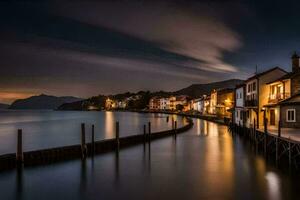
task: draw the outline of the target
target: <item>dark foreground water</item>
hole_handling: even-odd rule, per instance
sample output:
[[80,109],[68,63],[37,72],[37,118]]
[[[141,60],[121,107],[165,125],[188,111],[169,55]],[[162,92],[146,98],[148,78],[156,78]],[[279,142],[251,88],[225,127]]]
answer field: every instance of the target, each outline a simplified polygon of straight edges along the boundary
[[77,160],[50,165],[31,168],[26,168],[19,172],[15,170],[0,173],[0,198],[5,200],[16,199],[70,200],[89,199],[97,200],[122,199],[131,199],[135,200],[148,199],[170,199],[174,200],[203,199],[269,199],[273,200],[280,199],[300,199],[300,180],[298,175],[294,174],[283,173],[268,165],[263,158],[253,153],[237,138],[233,139],[225,127],[201,120],[195,120],[195,124],[193,129],[184,134],[178,135],[177,140],[171,137],[155,141],[146,146],[140,145],[125,149],[120,151],[119,156],[114,152],[96,156],[85,161]]
[[[115,122],[119,120],[120,128],[120,137],[125,136],[143,133],[143,125],[148,123],[150,121],[152,124],[152,130],[153,132],[171,129],[171,119],[168,124],[165,118],[169,115],[163,114],[151,114],[128,112],[91,112],[57,111],[30,111],[18,110],[14,111],[10,110],[0,110],[0,154],[10,153],[14,153],[16,150],[17,129],[23,129],[23,145],[25,151],[41,149],[78,144],[80,143],[81,123],[86,123],[86,133],[87,141],[90,141],[92,123],[95,125],[95,140],[110,139],[115,137]],[[181,117],[176,117],[174,114],[173,118],[178,121],[178,127],[182,126],[183,121]]]

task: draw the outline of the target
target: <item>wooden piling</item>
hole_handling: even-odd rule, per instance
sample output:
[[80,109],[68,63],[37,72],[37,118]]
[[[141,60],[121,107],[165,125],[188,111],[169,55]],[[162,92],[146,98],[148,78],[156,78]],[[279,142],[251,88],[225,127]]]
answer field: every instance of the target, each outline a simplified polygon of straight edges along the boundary
[[82,123],[81,126],[81,146],[82,158],[85,158],[86,156],[87,151],[85,137],[85,123]]
[[281,137],[281,120],[279,120],[278,125],[278,137]]
[[290,138],[288,143],[289,147],[289,165],[291,168],[292,162],[292,154],[291,143]]
[[278,141],[278,137],[276,137],[276,164],[278,164],[279,157],[278,156],[278,152],[279,154],[278,150],[279,146],[278,148],[279,142]]
[[148,139],[150,143],[151,141],[151,122],[148,122]]
[[177,121],[175,121],[174,124],[174,128],[175,140],[177,137]]
[[143,138],[145,144],[146,141],[146,125],[143,125]]
[[120,147],[119,130],[119,123],[117,120],[115,127],[116,125],[115,129],[116,133],[116,145],[118,152]]
[[23,147],[22,142],[22,129],[18,129],[17,136],[17,145],[16,160],[18,164],[19,164],[23,162],[23,152],[22,145]]
[[93,123],[92,128],[92,155],[94,155],[95,151],[95,137],[94,130],[95,128]]

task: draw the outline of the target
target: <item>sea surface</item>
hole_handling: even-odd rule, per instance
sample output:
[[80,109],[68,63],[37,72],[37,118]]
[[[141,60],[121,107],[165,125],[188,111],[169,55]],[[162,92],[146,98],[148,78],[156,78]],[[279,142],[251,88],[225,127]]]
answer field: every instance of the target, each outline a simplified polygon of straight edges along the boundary
[[[54,164],[0,172],[0,189],[1,199],[10,200],[18,199],[27,200],[37,199],[50,200],[97,200],[102,199],[109,200],[113,199],[148,200],[162,199],[183,200],[197,200],[201,199],[216,200],[238,199],[243,200],[273,200],[300,199],[300,181],[299,174],[281,171],[266,162],[265,158],[257,154],[238,137],[232,137],[226,127],[195,118],[193,128],[185,133],[177,135],[177,139],[169,137],[147,143],[120,150],[120,153],[112,152],[98,155],[94,157],[90,157],[85,160],[78,159]],[[143,118],[145,116],[132,113]]]
[[36,150],[69,145],[80,144],[81,123],[86,123],[86,132],[87,142],[91,141],[92,124],[95,124],[95,139],[97,140],[110,139],[115,137],[115,124],[118,120],[120,128],[120,137],[125,136],[139,134],[143,134],[143,125],[151,121],[151,126],[152,132],[167,130],[172,128],[171,118],[173,117],[178,122],[178,127],[182,126],[184,122],[183,118],[173,115],[169,117],[169,122],[166,121],[168,115],[164,114],[139,113],[131,112],[93,112],[71,111],[31,110],[0,110],[0,155],[10,153],[16,153],[17,131],[18,129],[22,129],[23,133],[23,147],[24,151]]

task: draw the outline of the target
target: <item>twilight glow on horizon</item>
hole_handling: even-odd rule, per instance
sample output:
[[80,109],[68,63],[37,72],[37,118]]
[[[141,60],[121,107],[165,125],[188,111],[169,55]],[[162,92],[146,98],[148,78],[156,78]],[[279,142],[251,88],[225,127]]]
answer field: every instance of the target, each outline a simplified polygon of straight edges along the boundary
[[299,25],[300,7],[293,4],[285,3],[253,1],[154,1],[123,1],[60,1],[24,2],[0,2],[0,22],[2,29],[0,33],[1,46],[0,73],[0,103],[10,103],[16,99],[42,93],[63,96],[71,95],[81,97],[87,97],[100,94],[111,94],[130,91],[148,90],[153,91],[162,90],[173,91],[195,83],[205,83],[233,78],[244,79],[254,73],[257,64],[259,72],[276,65],[291,72],[290,57],[293,51],[300,50]]

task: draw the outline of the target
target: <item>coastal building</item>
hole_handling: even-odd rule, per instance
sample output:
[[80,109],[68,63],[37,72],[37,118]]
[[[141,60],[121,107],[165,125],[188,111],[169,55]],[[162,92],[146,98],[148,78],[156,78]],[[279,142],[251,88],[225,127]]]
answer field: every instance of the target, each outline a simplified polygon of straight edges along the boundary
[[237,85],[235,91],[235,102],[234,117],[233,121],[238,125],[244,125],[246,117],[245,114],[246,114],[245,109],[245,84],[240,84],[242,85]]
[[195,111],[200,112],[201,111],[201,107],[203,100],[202,102],[202,98],[199,98],[192,100],[192,109]]
[[275,67],[261,73],[258,73],[253,76],[249,78],[245,81],[246,96],[245,101],[246,119],[245,124],[248,128],[249,127],[253,124],[254,124],[254,119],[256,122],[257,128],[262,127],[263,127],[264,121],[263,123],[264,113],[264,106],[268,104],[269,98],[269,94],[270,86],[267,84],[280,78],[287,74],[288,73],[284,70],[278,67]]
[[175,96],[171,96],[169,97],[169,101],[170,105],[169,103],[169,108],[171,111],[176,110],[176,106],[175,101],[176,103],[176,97]]
[[210,103],[209,114],[216,115],[219,117],[226,117],[231,118],[231,114],[228,110],[234,107],[234,90],[230,88],[226,88],[224,89],[212,90],[210,97]]
[[159,101],[159,106],[160,104],[159,109],[162,110],[169,110],[170,108],[170,99],[165,97],[164,98],[160,98]]
[[159,97],[152,97],[149,102],[149,109],[152,110],[159,110],[160,108],[160,101]]
[[116,108],[116,102],[113,100],[109,98],[107,98],[105,102],[105,109],[108,110]]
[[204,96],[202,102],[203,100],[202,104],[203,102],[203,107],[200,107],[203,109],[199,111],[201,112],[202,110],[202,114],[206,115],[204,114],[209,114],[210,108],[211,106],[210,105],[211,99],[210,101],[211,97],[209,95],[208,96]]
[[266,110],[266,117],[268,121],[268,128],[277,128],[280,120],[282,127],[287,128],[300,128],[300,116],[296,116],[300,114],[300,100],[299,96],[300,92],[300,58],[295,52],[292,57],[292,72],[288,73],[277,79],[268,83],[267,84],[269,88],[268,101],[264,106]]

